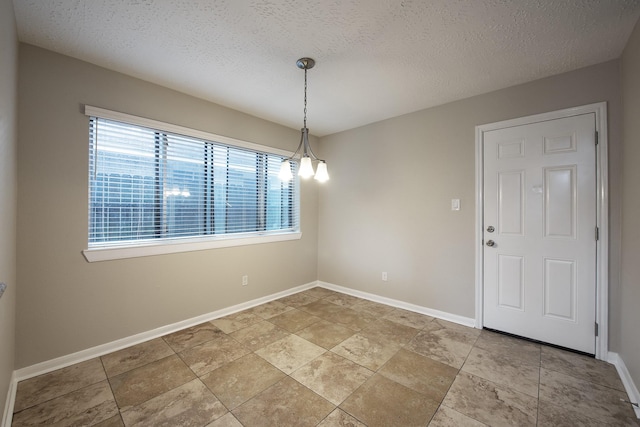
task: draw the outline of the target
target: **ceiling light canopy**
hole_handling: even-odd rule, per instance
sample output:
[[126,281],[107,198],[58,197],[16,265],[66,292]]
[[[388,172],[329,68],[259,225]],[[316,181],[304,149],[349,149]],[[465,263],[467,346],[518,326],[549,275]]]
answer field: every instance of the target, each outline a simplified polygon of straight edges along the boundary
[[[312,58],[299,58],[296,63],[297,67],[304,70],[304,119],[300,142],[294,154],[282,161],[279,176],[282,181],[290,181],[293,177],[291,166],[291,161],[296,161],[296,157],[302,148],[298,175],[305,179],[314,176],[315,180],[322,182],[329,180],[329,177],[325,160],[319,159],[313,152],[310,146],[308,138],[308,129],[306,124],[307,116],[307,70],[312,69],[316,63]],[[313,162],[317,162],[317,168],[314,172]]]

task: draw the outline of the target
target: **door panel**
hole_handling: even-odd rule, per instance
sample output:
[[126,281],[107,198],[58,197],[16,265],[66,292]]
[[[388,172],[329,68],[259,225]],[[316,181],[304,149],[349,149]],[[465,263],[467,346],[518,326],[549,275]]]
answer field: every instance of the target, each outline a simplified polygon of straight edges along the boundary
[[[487,327],[590,353],[595,353],[595,342],[596,242],[595,237],[596,217],[595,114],[590,113],[577,116],[488,131],[483,133],[484,177],[484,242],[494,240],[495,246],[484,246],[484,316],[483,323]],[[489,226],[496,227],[492,233],[487,230]]]

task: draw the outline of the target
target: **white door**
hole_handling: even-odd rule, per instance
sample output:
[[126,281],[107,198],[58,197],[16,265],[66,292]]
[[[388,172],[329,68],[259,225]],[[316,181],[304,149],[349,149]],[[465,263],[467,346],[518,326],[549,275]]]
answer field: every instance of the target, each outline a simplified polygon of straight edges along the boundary
[[483,134],[484,160],[484,210],[483,214],[484,264],[484,326],[490,328],[589,353],[595,354],[596,274],[596,159],[595,114],[590,113],[570,117],[488,131]]

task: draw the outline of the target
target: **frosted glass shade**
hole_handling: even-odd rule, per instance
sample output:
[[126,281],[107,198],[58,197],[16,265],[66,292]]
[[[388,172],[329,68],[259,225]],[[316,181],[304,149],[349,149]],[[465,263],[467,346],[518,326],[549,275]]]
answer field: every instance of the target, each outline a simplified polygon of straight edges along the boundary
[[329,178],[326,162],[322,161],[318,163],[316,172],[315,176],[315,180],[319,182],[325,182],[330,179]]
[[281,167],[279,172],[279,176],[280,180],[285,181],[290,181],[293,177],[289,160],[285,160],[281,162]]
[[298,174],[300,176],[303,178],[308,178],[314,175],[314,172],[312,164],[311,159],[310,157],[303,157],[301,160],[300,168]]

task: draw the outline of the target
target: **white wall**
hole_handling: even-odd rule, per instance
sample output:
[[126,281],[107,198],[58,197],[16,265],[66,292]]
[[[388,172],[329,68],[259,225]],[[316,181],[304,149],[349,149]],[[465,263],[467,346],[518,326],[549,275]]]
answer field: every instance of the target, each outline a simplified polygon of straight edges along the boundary
[[638,188],[640,181],[640,105],[640,20],[626,45],[622,59],[622,93],[624,117],[623,126],[623,153],[622,232],[622,250],[621,321],[621,345],[619,351],[636,385],[640,388],[640,226],[640,192]]
[[[603,101],[608,101],[609,126],[611,259],[610,289],[611,299],[610,341],[614,349],[619,347],[619,279],[620,211],[620,114],[619,61],[611,61],[594,66],[424,110],[322,138],[321,142],[322,154],[330,166],[331,184],[320,189],[318,269],[319,280],[471,318],[475,316],[474,300],[475,190],[475,126],[545,112]],[[461,211],[452,212],[450,207],[452,198],[461,198]],[[388,272],[388,282],[381,281],[381,271]]]
[[8,287],[0,301],[0,414],[2,414],[11,375],[14,369],[15,345],[15,320],[17,283],[16,282],[16,252],[17,162],[16,156],[17,136],[17,84],[18,46],[13,5],[11,0],[0,0],[0,282],[6,283]]
[[[311,282],[317,279],[317,195],[315,183],[302,183],[301,216],[303,236],[301,240],[122,260],[87,263],[80,252],[87,247],[88,118],[82,113],[84,103],[261,144],[294,151],[299,141],[299,131],[278,125],[152,84],[26,44],[20,44],[19,67],[18,230],[18,274],[21,283],[17,316],[17,368],[65,355]],[[241,275],[249,275],[250,286],[241,287]]]

